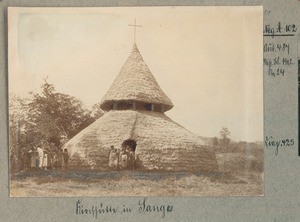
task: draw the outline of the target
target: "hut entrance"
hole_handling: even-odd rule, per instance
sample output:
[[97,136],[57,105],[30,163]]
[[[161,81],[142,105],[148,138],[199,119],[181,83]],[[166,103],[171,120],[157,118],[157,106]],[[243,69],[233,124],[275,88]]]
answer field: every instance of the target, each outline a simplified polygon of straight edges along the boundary
[[137,144],[135,140],[131,139],[126,139],[128,140],[123,141],[122,146],[122,150],[120,154],[119,163],[120,168],[123,169],[127,169],[134,170],[135,168],[135,153]]
[[132,149],[134,152],[136,149],[136,145],[137,147],[136,141],[132,139],[126,139],[128,140],[124,140],[122,144],[122,147],[127,147],[128,149]]

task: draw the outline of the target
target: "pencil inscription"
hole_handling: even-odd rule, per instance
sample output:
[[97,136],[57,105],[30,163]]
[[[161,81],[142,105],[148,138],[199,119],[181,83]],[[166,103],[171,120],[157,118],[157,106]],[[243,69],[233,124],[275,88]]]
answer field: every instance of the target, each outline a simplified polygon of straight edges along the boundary
[[116,205],[112,205],[101,203],[97,205],[91,205],[85,204],[83,203],[83,199],[79,199],[76,201],[75,208],[75,214],[79,216],[91,216],[95,219],[98,219],[100,215],[109,214],[111,215],[116,214],[130,213],[149,214],[159,214],[162,218],[166,218],[166,214],[169,214],[173,212],[173,210],[174,206],[171,204],[149,203],[146,197],[143,199],[138,201],[136,205],[132,206],[127,206],[124,204],[120,207]]
[[277,140],[272,137],[274,136],[266,136],[265,141],[265,147],[268,148],[275,148],[275,155],[278,155],[279,149],[280,148],[292,147],[295,144],[294,139],[281,139]]

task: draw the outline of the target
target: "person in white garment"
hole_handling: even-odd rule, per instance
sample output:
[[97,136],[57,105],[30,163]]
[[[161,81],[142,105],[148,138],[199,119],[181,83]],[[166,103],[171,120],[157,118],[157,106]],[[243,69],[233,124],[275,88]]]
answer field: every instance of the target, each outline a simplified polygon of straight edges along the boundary
[[39,159],[38,164],[39,169],[42,169],[43,165],[44,153],[42,148],[40,147],[38,147],[37,149],[38,157],[38,161]]
[[114,148],[114,146],[111,146],[111,149],[109,155],[109,167],[112,168],[117,168],[118,164],[118,158],[117,149]]
[[128,157],[125,151],[123,149],[120,153],[120,164],[119,162],[120,169],[126,169],[128,164]]
[[43,159],[43,166],[44,170],[47,170],[48,162],[48,158],[47,160],[48,156],[47,153],[45,153]]

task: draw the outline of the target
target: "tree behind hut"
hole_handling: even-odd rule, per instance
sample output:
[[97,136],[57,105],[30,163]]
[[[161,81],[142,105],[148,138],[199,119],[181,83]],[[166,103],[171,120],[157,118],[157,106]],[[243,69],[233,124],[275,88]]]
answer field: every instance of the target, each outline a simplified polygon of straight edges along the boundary
[[100,103],[95,103],[97,104],[93,105],[91,112],[92,117],[96,120],[103,116],[105,112],[105,111],[100,108],[100,106],[101,102],[98,102]]
[[213,147],[217,147],[219,144],[218,138],[217,137],[213,137],[212,139],[212,143]]
[[61,146],[65,139],[70,139],[83,129],[89,125],[94,121],[89,110],[85,108],[82,102],[74,97],[69,95],[56,92],[54,86],[50,84],[46,82],[41,86],[42,90],[42,94],[33,94],[33,100],[30,104],[31,110],[30,114],[36,125],[40,130],[36,133],[48,140],[52,139],[54,143]]
[[227,127],[222,127],[222,129],[221,129],[219,134],[220,136],[220,145],[222,149],[227,149],[230,142],[231,141],[230,136],[230,132]]
[[83,129],[96,120],[91,116],[91,112],[85,108],[81,101],[69,95],[56,92],[54,86],[46,81],[41,87],[42,91],[41,93],[31,93],[31,99],[25,99],[15,96],[10,96],[9,107],[9,123],[10,127],[9,131],[10,135],[10,151],[11,167],[18,171],[22,169],[22,165],[21,163],[26,150],[38,145],[43,144],[50,149],[49,152],[57,152],[64,144],[67,141]]

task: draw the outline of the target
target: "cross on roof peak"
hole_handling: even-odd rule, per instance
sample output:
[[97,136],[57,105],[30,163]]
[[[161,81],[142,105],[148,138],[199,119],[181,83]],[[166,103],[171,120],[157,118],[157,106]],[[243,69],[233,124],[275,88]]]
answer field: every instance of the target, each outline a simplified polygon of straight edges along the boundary
[[141,26],[136,24],[136,19],[134,19],[134,24],[132,25],[133,24],[129,24],[129,26],[133,26],[134,28],[134,43],[136,43],[136,27],[143,27]]

